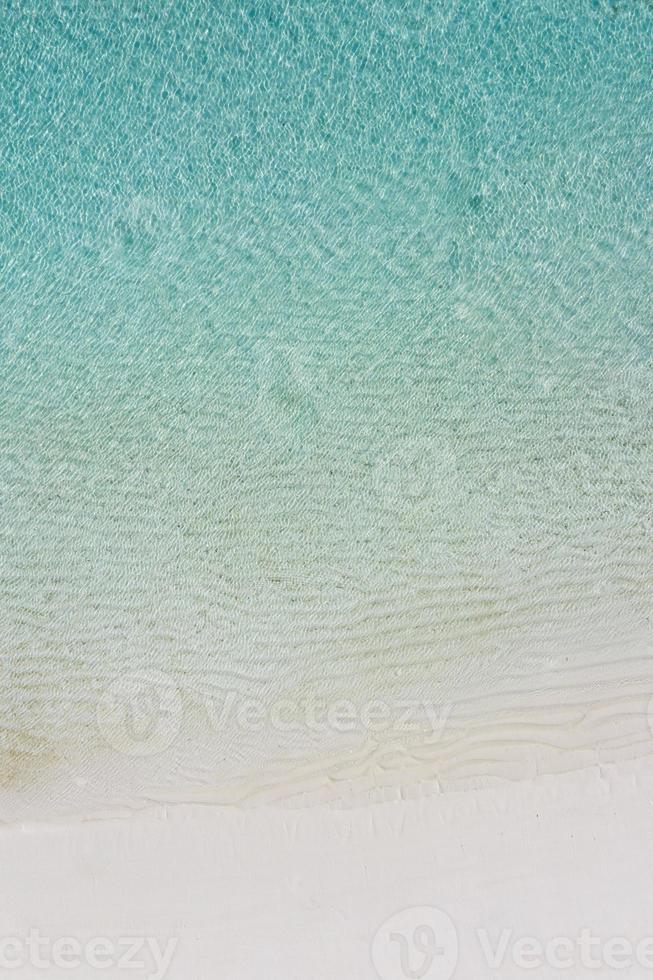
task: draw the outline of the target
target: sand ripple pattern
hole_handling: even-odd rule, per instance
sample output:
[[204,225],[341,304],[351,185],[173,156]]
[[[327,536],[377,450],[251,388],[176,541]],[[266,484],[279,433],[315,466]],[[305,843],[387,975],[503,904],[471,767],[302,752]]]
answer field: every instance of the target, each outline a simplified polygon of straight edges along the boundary
[[147,751],[128,779],[124,754],[112,758],[97,715],[104,702],[108,728],[120,717],[122,679],[162,671],[181,725],[162,757],[183,790],[342,748],[312,735],[288,744],[233,730],[205,757],[205,697],[227,692],[266,703],[316,692],[328,700],[421,697],[437,702],[510,691],[510,677],[529,678],[534,692],[543,678],[591,663],[623,664],[623,684],[638,680],[628,665],[652,655],[653,363],[651,211],[653,13],[648,2],[448,2],[213,5],[201,0],[126,5],[111,1],[95,5],[10,5],[0,81],[2,163],[0,338],[0,781],[18,801],[51,772],[64,773],[61,791],[112,799],[112,785],[129,785],[130,800],[159,776]]

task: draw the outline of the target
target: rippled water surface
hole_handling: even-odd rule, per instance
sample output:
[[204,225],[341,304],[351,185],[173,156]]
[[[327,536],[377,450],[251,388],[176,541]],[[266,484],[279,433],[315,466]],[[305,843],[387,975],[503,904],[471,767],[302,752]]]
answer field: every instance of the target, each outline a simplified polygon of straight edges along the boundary
[[[0,757],[5,784],[21,787],[50,763],[96,751],[96,701],[107,686],[137,670],[158,670],[183,690],[213,687],[267,698],[270,691],[374,695],[500,678],[610,651],[624,657],[651,637],[653,474],[653,269],[651,242],[653,8],[644,0],[522,0],[370,2],[109,3],[7,3],[1,16],[0,135],[1,412]],[[219,757],[241,760],[248,752],[236,738],[219,746]]]

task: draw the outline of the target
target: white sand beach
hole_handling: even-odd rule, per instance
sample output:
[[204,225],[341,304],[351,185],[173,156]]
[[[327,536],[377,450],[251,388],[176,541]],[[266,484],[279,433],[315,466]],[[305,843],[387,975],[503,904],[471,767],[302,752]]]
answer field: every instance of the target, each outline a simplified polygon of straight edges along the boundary
[[93,812],[52,815],[48,820],[7,821],[0,829],[0,964],[12,976],[136,976],[173,980],[305,980],[390,980],[536,976],[611,977],[618,968],[625,976],[644,977],[653,973],[653,933],[648,900],[653,843],[653,750],[646,659],[630,663],[630,680],[617,683],[608,665],[572,678],[547,703],[519,709],[519,691],[493,706],[492,720],[464,722],[454,709],[436,743],[409,752],[389,743],[371,755],[314,764],[285,785],[274,778],[245,795],[241,784],[231,803],[220,802],[207,788],[186,793],[190,802],[155,799]]
[[127,819],[79,820],[1,828],[0,859],[3,873],[0,930],[3,967],[16,977],[48,976],[166,977],[170,980],[292,980],[350,980],[461,977],[611,977],[619,963],[627,976],[647,977],[653,967],[653,933],[648,900],[652,852],[653,762],[650,758],[468,791],[341,809],[324,805],[296,810],[189,805],[150,808]]

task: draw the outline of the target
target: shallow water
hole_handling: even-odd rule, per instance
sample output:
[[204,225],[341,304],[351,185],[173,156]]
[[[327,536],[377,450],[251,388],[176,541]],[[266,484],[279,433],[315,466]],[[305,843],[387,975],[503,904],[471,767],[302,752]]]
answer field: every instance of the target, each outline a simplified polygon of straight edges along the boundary
[[[328,3],[177,3],[8,6],[3,15],[1,99],[1,492],[2,748],[4,782],[20,790],[56,760],[80,771],[103,744],[95,709],[105,687],[142,669],[160,671],[182,690],[216,688],[268,700],[274,691],[396,697],[398,692],[491,683],[573,658],[624,657],[650,640],[653,393],[651,216],[653,12],[648,2]],[[216,753],[238,764],[249,755],[236,736]]]

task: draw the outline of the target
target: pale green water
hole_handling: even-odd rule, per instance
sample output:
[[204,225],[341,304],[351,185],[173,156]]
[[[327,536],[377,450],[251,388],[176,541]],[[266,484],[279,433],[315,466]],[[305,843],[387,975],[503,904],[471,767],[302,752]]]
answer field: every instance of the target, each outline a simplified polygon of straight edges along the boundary
[[650,635],[653,396],[651,217],[653,10],[648,2],[320,3],[177,3],[7,4],[2,13],[0,242],[2,413],[2,729],[8,783],[20,777],[25,754],[44,764],[93,745],[95,704],[104,685],[138,667],[157,667],[185,685],[217,684],[264,696],[271,686],[385,693],[450,677],[471,682],[484,671],[524,670],[610,645],[624,654]]

